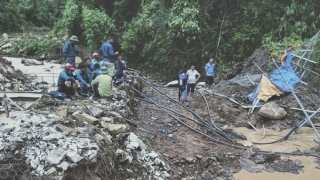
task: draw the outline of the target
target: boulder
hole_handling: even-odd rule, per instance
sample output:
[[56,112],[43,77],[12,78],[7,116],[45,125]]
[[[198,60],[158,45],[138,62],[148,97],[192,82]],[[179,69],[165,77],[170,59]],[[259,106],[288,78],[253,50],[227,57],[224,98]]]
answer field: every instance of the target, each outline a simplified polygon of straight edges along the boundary
[[222,132],[223,130],[224,132],[233,136],[240,139],[247,140],[246,136],[235,128],[227,125],[226,125],[222,128]]
[[[250,87],[255,86],[251,83],[253,82],[256,83],[256,84],[260,82],[261,76],[261,74],[253,74],[253,75],[237,76],[230,80],[230,82],[237,84],[242,87],[248,88],[252,88]],[[249,81],[251,80],[252,82]]]
[[127,128],[127,126],[123,124],[108,124],[107,129],[109,133],[113,135],[125,132]]
[[29,59],[23,58],[21,61],[22,64],[29,65],[43,65],[45,64],[41,61],[39,61],[35,59]]
[[4,41],[8,41],[9,39],[9,37],[7,33],[3,33],[3,37]]
[[264,117],[271,120],[278,120],[282,119],[286,117],[287,113],[283,108],[279,106],[274,102],[269,102],[262,106],[259,111],[259,114]]
[[72,114],[72,116],[79,120],[88,122],[89,123],[93,125],[96,125],[99,121],[97,118],[93,117],[88,114],[84,113],[76,112]]

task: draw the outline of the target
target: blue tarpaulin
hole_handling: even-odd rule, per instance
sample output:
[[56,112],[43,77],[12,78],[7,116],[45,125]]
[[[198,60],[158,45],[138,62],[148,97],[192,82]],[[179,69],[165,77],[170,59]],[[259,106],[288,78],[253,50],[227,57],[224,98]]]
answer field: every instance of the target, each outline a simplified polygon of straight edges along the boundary
[[[291,65],[292,55],[292,49],[289,49],[291,50],[286,51],[286,56],[282,64],[279,69],[276,69],[267,76],[265,73],[264,76],[269,79],[276,88],[285,93],[287,93],[291,92],[289,85],[293,89],[294,86],[301,82],[300,78],[296,75]],[[248,98],[251,103],[257,96],[259,92],[262,87],[261,88],[259,83],[251,94],[248,95]],[[286,80],[281,76],[283,75],[286,79]],[[288,85],[286,82],[287,79]]]

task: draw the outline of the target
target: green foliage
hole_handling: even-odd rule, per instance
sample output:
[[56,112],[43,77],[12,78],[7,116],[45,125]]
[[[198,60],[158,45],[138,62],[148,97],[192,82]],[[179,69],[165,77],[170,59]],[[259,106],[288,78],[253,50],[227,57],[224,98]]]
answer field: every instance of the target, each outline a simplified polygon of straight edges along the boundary
[[64,11],[62,13],[62,18],[57,21],[54,25],[54,27],[52,31],[52,34],[57,35],[73,35],[71,34],[81,35],[83,30],[82,29],[80,25],[81,25],[81,11],[80,7],[76,1],[74,0],[67,0]]
[[62,44],[58,44],[52,40],[48,38],[44,38],[36,36],[28,36],[20,41],[14,48],[11,52],[11,54],[17,56],[15,55],[28,56],[40,55],[52,52],[57,46],[57,44],[59,49],[60,49]]
[[107,37],[106,36],[112,32],[115,32],[115,27],[113,22],[111,18],[103,11],[101,11],[97,9],[92,10],[87,8],[88,7],[84,6],[82,12],[82,27],[84,30],[84,34],[87,45],[92,49],[98,49],[101,45],[101,43],[105,41]]
[[[317,63],[313,66],[312,70],[318,73],[319,75],[320,73],[320,39],[318,39],[316,43],[313,51],[310,58],[316,62]],[[314,75],[312,79],[312,83],[311,81],[310,86],[314,88],[319,90],[320,88],[320,77],[316,75]]]

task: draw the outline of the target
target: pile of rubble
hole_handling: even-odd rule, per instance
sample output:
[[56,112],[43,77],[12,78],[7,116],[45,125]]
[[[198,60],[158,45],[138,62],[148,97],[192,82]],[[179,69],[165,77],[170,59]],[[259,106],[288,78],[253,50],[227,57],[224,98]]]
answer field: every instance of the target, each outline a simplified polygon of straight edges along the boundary
[[[132,113],[131,109],[135,102],[135,94],[128,84],[123,84],[114,89],[114,100],[99,99],[95,101],[91,99],[80,99],[73,101],[54,99],[47,95],[43,95],[40,99],[31,105],[19,116],[12,119],[13,123],[2,123],[0,126],[0,160],[5,163],[9,157],[23,157],[26,163],[31,170],[32,175],[47,177],[66,177],[69,169],[75,169],[83,164],[94,166],[98,166],[102,157],[98,154],[105,154],[104,150],[112,151],[111,157],[105,157],[103,158],[116,161],[109,164],[118,164],[119,169],[125,170],[126,174],[125,177],[162,179],[166,179],[170,176],[168,172],[170,168],[165,162],[160,159],[158,154],[152,151],[148,151],[147,146],[134,134],[129,132],[129,124],[134,124],[134,121],[128,119]],[[133,81],[134,86],[141,86],[138,81]],[[141,173],[137,173],[131,168],[139,168]]]

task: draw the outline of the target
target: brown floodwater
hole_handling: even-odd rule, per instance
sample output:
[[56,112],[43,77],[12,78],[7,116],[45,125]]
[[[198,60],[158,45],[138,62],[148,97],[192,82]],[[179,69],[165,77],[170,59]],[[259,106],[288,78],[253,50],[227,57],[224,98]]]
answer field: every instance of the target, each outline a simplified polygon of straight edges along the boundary
[[[286,180],[320,180],[320,170],[316,167],[320,167],[317,163],[315,157],[293,156],[288,156],[282,155],[282,159],[300,160],[303,166],[303,170],[299,174],[285,173],[278,172],[270,173],[263,170],[262,173],[251,173],[245,170],[243,170],[233,175],[234,179],[239,180],[279,180],[277,179]],[[314,140],[318,139],[312,128],[303,127],[295,134],[290,136],[288,140],[283,142],[273,144],[263,145],[254,145],[264,150],[278,151],[281,152],[292,152],[298,150],[304,151],[309,150],[313,147],[317,147],[318,145]],[[266,129],[266,134],[264,139],[262,141],[261,139],[263,135],[263,129],[261,129],[257,132],[253,130],[245,128],[237,128],[247,136],[248,140],[255,142],[268,142],[276,140],[282,137],[287,134],[291,130],[285,130],[281,132],[276,132],[270,129]],[[263,166],[257,166],[263,169]]]

